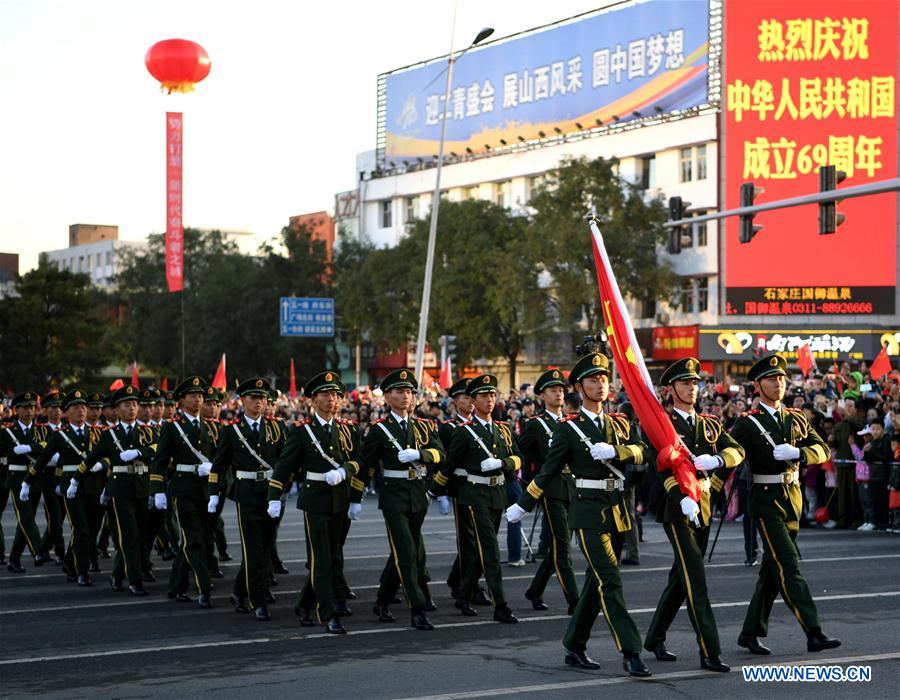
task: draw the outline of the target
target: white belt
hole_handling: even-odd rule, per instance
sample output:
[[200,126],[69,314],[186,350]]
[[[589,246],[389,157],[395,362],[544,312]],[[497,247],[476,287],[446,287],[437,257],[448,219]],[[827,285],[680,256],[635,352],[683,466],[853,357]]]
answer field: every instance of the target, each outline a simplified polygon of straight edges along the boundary
[[479,476],[467,474],[467,481],[470,483],[491,486],[505,485],[505,476],[503,475],[488,477]]
[[12,464],[8,466],[10,472],[23,472],[28,470],[28,465],[12,465]]
[[620,479],[610,478],[598,480],[594,479],[586,479],[576,478],[575,482],[576,488],[595,490],[612,491],[619,491],[624,490],[624,481]]
[[464,469],[462,468],[458,468],[453,470],[453,476],[460,476],[464,477],[468,476],[468,472]]
[[199,466],[199,464],[176,464],[176,472],[192,473],[196,473]]
[[236,470],[236,478],[240,480],[247,480],[262,481],[267,480],[272,477],[273,471],[271,468],[266,470],[252,471],[248,471]]
[[305,480],[310,481],[323,482],[327,482],[325,473],[311,472],[305,472]]
[[697,479],[701,492],[706,493],[710,493],[711,489],[711,478],[699,478]]
[[423,467],[410,467],[406,470],[395,470],[383,469],[383,477],[390,478],[410,480],[423,479],[427,474],[427,470]]
[[753,474],[752,477],[753,483],[764,484],[789,484],[799,483],[799,470],[793,470],[777,474],[771,475]]
[[149,469],[144,465],[123,465],[119,466],[112,466],[112,474],[130,474],[141,475],[147,473]]
[[80,465],[62,465],[61,469],[63,473],[73,473],[78,471]]

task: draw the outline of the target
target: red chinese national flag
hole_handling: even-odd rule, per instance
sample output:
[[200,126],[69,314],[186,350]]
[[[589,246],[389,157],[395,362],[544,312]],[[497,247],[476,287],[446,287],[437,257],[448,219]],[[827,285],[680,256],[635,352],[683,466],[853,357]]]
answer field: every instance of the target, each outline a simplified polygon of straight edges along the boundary
[[290,365],[290,374],[289,391],[289,395],[290,399],[295,399],[297,395],[295,367],[294,359],[291,358]]
[[806,378],[812,368],[817,367],[808,342],[800,347],[798,351],[798,365],[802,373],[804,378]]
[[213,387],[225,391],[227,385],[226,378],[226,358],[225,353],[223,353],[219,364],[211,385]]
[[658,453],[657,464],[658,471],[670,468],[682,492],[697,502],[700,498],[700,489],[693,464],[687,453],[681,450],[680,441],[669,417],[657,399],[651,380],[636,340],[628,312],[621,295],[606,252],[602,236],[595,221],[590,223],[593,236],[595,263],[604,318],[609,341],[618,370],[641,427]]
[[109,387],[109,391],[115,391],[125,386],[124,382],[121,378],[117,378],[117,379],[113,381]]
[[140,389],[139,374],[138,366],[137,362],[134,362],[133,365],[131,381],[131,386],[137,389]]
[[441,389],[446,390],[450,388],[452,384],[452,369],[450,357],[447,357],[439,375],[439,385]]
[[881,351],[870,367],[871,378],[876,380],[891,372],[892,368],[891,362],[887,352],[887,346],[883,346]]
[[166,258],[165,262],[167,284],[169,292],[183,291],[183,238],[182,215],[182,135],[183,117],[182,113],[166,112],[166,225],[165,242]]

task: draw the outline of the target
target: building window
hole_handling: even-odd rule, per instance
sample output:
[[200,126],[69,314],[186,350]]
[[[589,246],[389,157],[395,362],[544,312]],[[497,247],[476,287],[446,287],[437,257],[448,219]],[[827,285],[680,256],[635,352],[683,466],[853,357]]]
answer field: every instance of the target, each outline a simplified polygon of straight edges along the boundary
[[653,298],[649,298],[640,302],[640,318],[654,318],[656,315],[656,300]]
[[474,200],[478,199],[479,195],[479,186],[473,186],[465,189],[464,199],[469,200]]
[[678,308],[685,313],[692,313],[695,311],[694,304],[694,297],[693,290],[694,286],[692,278],[684,278],[681,283],[678,299]]
[[416,218],[417,197],[407,197],[405,200],[405,223],[412,223]]
[[709,277],[701,277],[696,279],[697,291],[697,306],[696,311],[700,313],[708,311],[709,299]]
[[656,187],[656,160],[655,155],[640,158],[640,181],[642,189],[651,189]]
[[688,182],[692,181],[693,166],[693,154],[691,148],[682,148],[680,151],[680,182]]
[[105,258],[106,266],[111,266],[112,264],[112,252],[108,250],[105,254]]
[[[706,246],[708,242],[707,237],[707,226],[708,222],[704,221],[705,222],[700,222],[693,225],[694,241],[697,247],[701,247]],[[698,212],[698,216],[705,214],[707,212]]]
[[102,256],[101,252],[96,254],[95,263],[95,267],[97,268],[101,267],[102,263]]
[[707,177],[707,148],[705,144],[697,147],[696,151],[697,155],[697,175],[696,180],[705,180]]
[[392,200],[383,200],[381,203],[381,217],[380,215],[381,228],[392,228]]
[[499,206],[507,208],[511,205],[511,181],[508,180],[495,184],[495,203]]
[[534,197],[538,190],[542,186],[544,179],[544,175],[535,175],[537,176],[532,176],[527,179],[528,199],[529,201]]

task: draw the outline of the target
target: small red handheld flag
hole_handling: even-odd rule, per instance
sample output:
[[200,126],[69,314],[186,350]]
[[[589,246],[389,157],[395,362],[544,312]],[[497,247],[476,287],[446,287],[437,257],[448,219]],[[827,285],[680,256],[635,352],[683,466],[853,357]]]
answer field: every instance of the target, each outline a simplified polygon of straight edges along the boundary
[[211,385],[213,387],[225,391],[227,385],[226,378],[226,358],[225,353],[223,353],[219,364]]

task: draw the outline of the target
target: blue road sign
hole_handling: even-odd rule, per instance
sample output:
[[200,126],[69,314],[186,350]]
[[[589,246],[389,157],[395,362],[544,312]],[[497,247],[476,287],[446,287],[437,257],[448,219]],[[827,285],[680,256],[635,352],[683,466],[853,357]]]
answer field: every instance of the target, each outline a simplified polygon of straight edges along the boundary
[[310,298],[280,297],[280,335],[286,337],[334,337],[334,298]]

